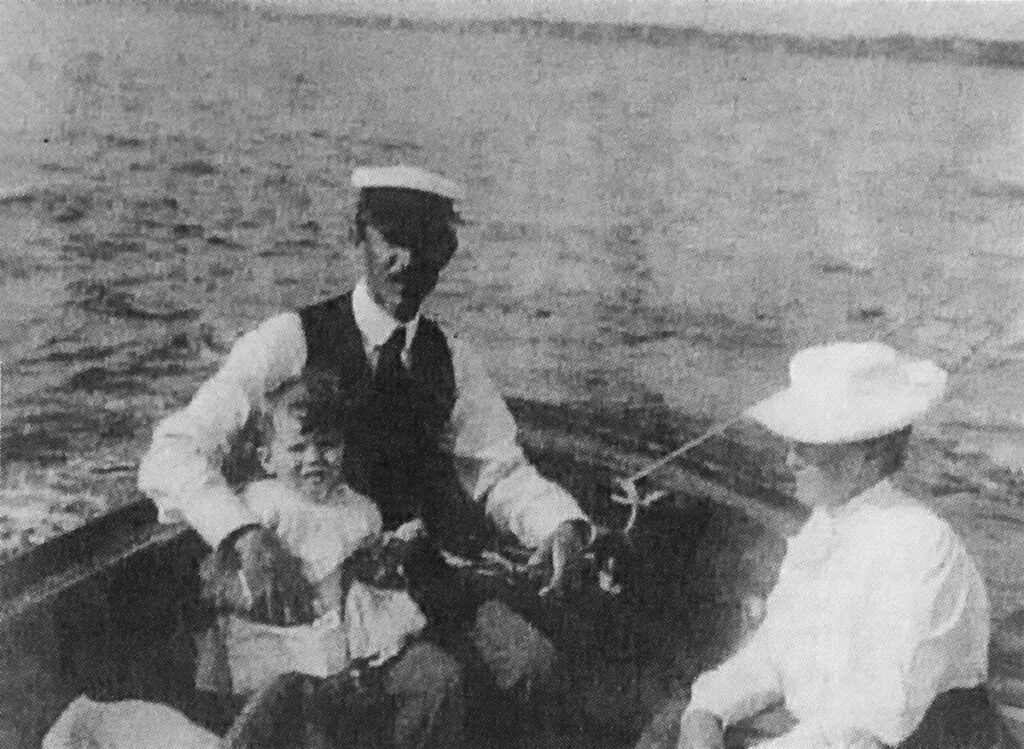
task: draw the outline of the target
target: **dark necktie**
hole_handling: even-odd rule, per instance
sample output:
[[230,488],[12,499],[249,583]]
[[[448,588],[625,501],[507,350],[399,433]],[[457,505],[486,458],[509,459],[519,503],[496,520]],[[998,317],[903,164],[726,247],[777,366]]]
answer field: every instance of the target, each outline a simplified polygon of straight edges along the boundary
[[402,353],[405,347],[406,339],[406,328],[398,325],[379,351],[376,365],[375,382],[380,389],[387,391],[393,391],[402,380],[405,374],[405,369],[402,359]]

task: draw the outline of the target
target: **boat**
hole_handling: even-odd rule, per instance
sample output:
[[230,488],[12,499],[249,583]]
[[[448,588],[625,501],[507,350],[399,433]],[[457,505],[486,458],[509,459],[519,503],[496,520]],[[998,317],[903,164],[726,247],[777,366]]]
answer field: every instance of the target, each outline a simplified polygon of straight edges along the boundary
[[[801,521],[801,510],[787,493],[785,479],[771,472],[770,445],[758,448],[724,434],[650,476],[647,489],[665,491],[664,499],[642,510],[628,535],[612,534],[619,542],[614,558],[625,563],[613,586],[594,585],[561,600],[542,601],[512,575],[505,582],[509,599],[551,636],[566,657],[573,685],[575,730],[587,746],[629,747],[663,701],[703,669],[729,653],[752,626],[750,606],[770,590],[785,538]],[[34,548],[0,567],[0,665],[6,677],[0,691],[0,746],[38,747],[42,736],[70,700],[83,693],[97,700],[142,699],[171,705],[197,720],[204,706],[193,688],[192,624],[198,605],[198,564],[207,551],[195,532],[182,525],[158,524],[153,504],[128,488],[111,512]],[[617,478],[633,473],[703,426],[665,415],[641,419],[633,412],[515,400],[509,402],[519,424],[524,448],[541,472],[568,487],[591,515],[608,528],[623,528],[632,510],[612,500]],[[231,749],[283,745],[267,736],[297,735],[287,723],[299,710],[285,680],[264,691],[218,729]]]

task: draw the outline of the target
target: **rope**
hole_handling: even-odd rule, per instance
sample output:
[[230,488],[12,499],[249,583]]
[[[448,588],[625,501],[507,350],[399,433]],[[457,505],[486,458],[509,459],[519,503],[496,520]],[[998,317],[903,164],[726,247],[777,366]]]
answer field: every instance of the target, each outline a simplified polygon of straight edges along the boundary
[[687,442],[675,450],[648,464],[630,476],[620,480],[620,482],[633,484],[649,475],[659,468],[665,465],[711,438],[723,432],[743,419],[745,414],[740,414],[713,426],[697,437]]

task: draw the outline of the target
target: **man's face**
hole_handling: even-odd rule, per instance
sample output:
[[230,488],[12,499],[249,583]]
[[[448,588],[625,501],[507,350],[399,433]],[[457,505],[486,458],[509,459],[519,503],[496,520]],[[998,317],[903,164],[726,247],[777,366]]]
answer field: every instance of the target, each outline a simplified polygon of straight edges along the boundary
[[796,442],[791,444],[786,462],[795,477],[795,498],[802,504],[809,507],[835,507],[843,504],[857,494],[862,489],[862,477],[866,456],[862,447],[855,443],[833,444],[813,444]]
[[339,481],[343,448],[340,438],[334,436],[304,433],[299,415],[288,409],[280,409],[274,415],[274,438],[262,453],[263,468],[269,473],[306,496],[315,498]]
[[441,271],[445,268],[455,251],[456,244],[454,228],[447,238],[442,238],[419,249],[412,250],[389,242],[379,230],[367,225],[365,239],[361,242],[364,258],[368,288],[374,301],[400,322],[408,322],[417,314],[423,301],[435,288]]

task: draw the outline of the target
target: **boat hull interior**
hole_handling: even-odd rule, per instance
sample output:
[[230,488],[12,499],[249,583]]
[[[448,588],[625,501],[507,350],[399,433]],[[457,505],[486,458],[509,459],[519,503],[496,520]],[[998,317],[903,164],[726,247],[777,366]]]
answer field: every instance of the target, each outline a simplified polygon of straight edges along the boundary
[[[615,545],[621,591],[614,595],[594,585],[557,601],[540,601],[528,583],[513,578],[493,582],[504,597],[547,632],[562,652],[571,686],[574,730],[603,746],[629,746],[665,699],[688,685],[700,670],[728,654],[752,625],[750,603],[770,590],[783,550],[782,534],[799,520],[797,510],[767,482],[748,471],[743,492],[707,472],[709,461],[666,468],[652,485],[669,490],[667,499],[643,511],[631,535]],[[35,549],[0,572],[0,668],[6,675],[0,697],[0,746],[35,746],[66,704],[80,693],[99,700],[144,699],[171,705],[220,732],[229,727],[193,689],[199,560],[208,552],[198,537],[184,526],[158,525],[154,507],[140,495],[102,518]],[[615,479],[663,452],[671,441],[663,424],[649,433],[628,435],[600,415],[577,409],[514,401],[526,449],[542,472],[569,487],[594,517],[610,528],[622,528],[629,510],[608,500]]]

